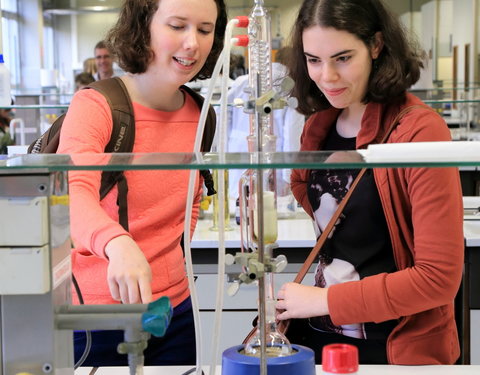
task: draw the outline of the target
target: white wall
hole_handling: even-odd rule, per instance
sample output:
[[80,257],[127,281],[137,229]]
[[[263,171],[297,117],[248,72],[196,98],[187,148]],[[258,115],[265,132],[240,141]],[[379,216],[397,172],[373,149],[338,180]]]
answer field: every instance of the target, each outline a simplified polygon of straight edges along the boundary
[[470,81],[473,81],[475,76],[477,59],[475,51],[476,41],[475,33],[472,32],[476,23],[475,19],[476,13],[475,11],[477,0],[465,0],[459,1],[457,0],[453,9],[453,23],[454,27],[453,40],[453,45],[458,47],[458,68],[456,74],[458,83],[463,86],[464,78],[465,54],[465,46],[470,43],[470,75]]
[[108,31],[116,22],[118,15],[115,13],[98,13],[94,14],[83,14],[77,16],[77,46],[78,58],[77,63],[81,69],[83,61],[87,58],[94,56],[94,47],[98,41],[102,40]]
[[75,46],[73,42],[75,39],[72,33],[72,16],[56,16],[54,20],[55,33],[54,44],[55,68],[59,71],[59,75],[65,79],[71,82],[73,88],[72,65],[72,57]]
[[426,65],[421,74],[419,81],[416,85],[416,88],[432,88],[432,81],[436,75],[436,63],[432,58],[436,53],[436,42],[435,31],[437,26],[436,17],[437,8],[436,7],[436,3],[433,1],[423,5],[421,8],[421,17],[420,34],[419,39],[423,48],[426,51],[428,58]]
[[40,87],[40,70],[42,66],[43,40],[43,17],[41,4],[41,0],[24,0],[19,3],[19,10],[23,15],[20,20],[20,27],[22,30],[19,41],[20,55],[15,57],[20,59],[20,65],[22,73],[20,84],[22,88],[36,88]]
[[[437,51],[438,57],[445,57],[452,56],[452,45],[451,45],[453,30],[453,17],[454,7],[453,0],[440,0],[438,3],[438,20]],[[455,8],[459,5],[465,1],[471,1],[469,0],[460,0],[462,1],[455,0]]]

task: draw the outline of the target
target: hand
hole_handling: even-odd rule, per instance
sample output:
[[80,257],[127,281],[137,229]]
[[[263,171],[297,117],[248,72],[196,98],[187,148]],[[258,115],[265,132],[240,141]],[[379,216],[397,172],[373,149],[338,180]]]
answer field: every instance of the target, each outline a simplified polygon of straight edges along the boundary
[[152,277],[151,273],[151,269],[142,251],[131,237],[123,235],[110,240],[105,248],[105,252],[109,259],[107,275],[107,280],[112,298],[125,304],[140,303],[148,303],[152,301],[151,281]]
[[291,282],[283,285],[280,289],[277,294],[278,301],[276,307],[279,312],[276,318],[279,320],[284,320],[294,318],[307,318],[317,316],[329,315],[327,296],[328,288],[323,288],[311,286],[307,286]]
[[364,160],[363,156],[359,153],[358,152],[342,151],[336,151],[331,154],[325,161],[325,162],[334,163],[348,163],[363,162]]

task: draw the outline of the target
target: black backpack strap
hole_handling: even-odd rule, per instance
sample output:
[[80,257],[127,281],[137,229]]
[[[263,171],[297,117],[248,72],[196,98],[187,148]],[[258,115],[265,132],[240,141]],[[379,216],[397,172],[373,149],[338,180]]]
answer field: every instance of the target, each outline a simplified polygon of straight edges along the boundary
[[[118,152],[127,153],[132,152],[135,138],[135,122],[133,108],[128,92],[122,80],[118,77],[92,82],[87,88],[92,88],[104,95],[111,109],[113,122],[111,139],[104,149],[106,153]],[[103,199],[112,188],[117,184],[118,192],[117,203],[119,207],[119,221],[123,228],[128,231],[128,208],[127,201],[128,185],[123,171],[103,171],[102,174],[100,192],[100,199]]]
[[[216,113],[212,106],[210,106],[207,116],[201,144],[201,152],[209,152],[211,148],[216,129]],[[200,170],[200,173],[204,179],[204,183],[207,189],[207,195],[210,196],[217,193],[214,188],[214,183],[213,178],[210,171],[208,170]],[[201,110],[204,100],[203,96],[202,96],[187,86],[181,86],[181,88],[191,96],[195,101]]]

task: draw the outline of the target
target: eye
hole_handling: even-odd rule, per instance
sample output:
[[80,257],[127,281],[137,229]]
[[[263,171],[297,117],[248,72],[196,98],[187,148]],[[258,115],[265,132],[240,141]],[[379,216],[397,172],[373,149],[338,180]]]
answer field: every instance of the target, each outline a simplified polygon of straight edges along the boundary
[[320,59],[316,58],[317,57],[306,56],[306,60],[308,64],[315,64],[320,62]]
[[213,30],[207,29],[199,29],[199,33],[204,34],[202,35],[207,35],[211,34]]
[[345,56],[341,56],[337,58],[337,61],[342,62],[346,62],[350,60],[351,56],[347,55]]
[[178,25],[170,24],[169,27],[174,30],[181,30],[185,27],[182,25]]

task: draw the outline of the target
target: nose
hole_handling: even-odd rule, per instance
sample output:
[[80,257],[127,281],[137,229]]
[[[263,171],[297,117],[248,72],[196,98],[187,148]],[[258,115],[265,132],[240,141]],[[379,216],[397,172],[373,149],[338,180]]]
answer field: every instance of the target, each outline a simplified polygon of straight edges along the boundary
[[198,46],[199,45],[198,42],[197,34],[196,30],[190,29],[192,30],[188,30],[185,35],[184,44],[185,49],[190,50],[195,50]]
[[321,79],[325,82],[330,82],[334,81],[338,79],[338,73],[334,66],[333,67],[331,63],[326,63],[322,65]]

